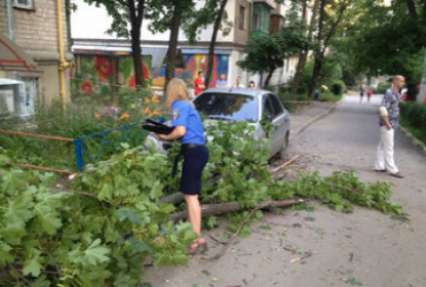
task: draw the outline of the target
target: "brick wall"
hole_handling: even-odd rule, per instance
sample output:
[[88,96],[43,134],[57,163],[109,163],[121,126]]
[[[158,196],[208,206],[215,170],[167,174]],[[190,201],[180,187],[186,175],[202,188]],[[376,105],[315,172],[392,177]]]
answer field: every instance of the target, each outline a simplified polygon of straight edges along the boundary
[[[48,60],[56,60],[58,56],[57,29],[56,10],[56,0],[34,0],[34,10],[26,10],[14,8],[15,32],[16,43],[37,59]],[[63,16],[64,26],[64,42],[66,47],[67,41],[65,16],[65,12]]]
[[6,1],[4,0],[0,0],[0,33],[4,35],[7,35],[7,26],[6,7]]

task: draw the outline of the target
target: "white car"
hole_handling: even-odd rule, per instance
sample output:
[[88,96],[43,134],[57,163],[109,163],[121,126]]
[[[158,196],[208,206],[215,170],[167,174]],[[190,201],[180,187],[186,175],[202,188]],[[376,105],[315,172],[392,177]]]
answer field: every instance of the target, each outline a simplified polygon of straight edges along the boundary
[[[289,143],[290,131],[290,119],[288,111],[284,108],[278,97],[269,91],[257,89],[239,88],[213,88],[205,91],[196,98],[193,102],[197,110],[203,115],[211,121],[219,120],[232,122],[235,121],[244,121],[255,127],[254,136],[254,140],[268,138],[270,143],[269,150],[270,157],[278,154],[282,157],[284,157],[286,149]],[[167,144],[160,141],[156,138],[152,136],[148,136],[147,141],[148,145],[153,145],[160,150],[164,150]],[[270,127],[270,131],[267,137],[264,127],[266,122]],[[208,124],[205,128],[208,129]]]

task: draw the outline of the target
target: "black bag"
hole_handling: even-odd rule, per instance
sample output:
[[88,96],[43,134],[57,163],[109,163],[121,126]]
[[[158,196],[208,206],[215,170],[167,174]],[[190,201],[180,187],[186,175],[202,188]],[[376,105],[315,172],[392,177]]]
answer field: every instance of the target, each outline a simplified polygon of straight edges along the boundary
[[152,119],[148,119],[143,123],[142,128],[148,131],[150,131],[159,134],[170,134],[174,129],[174,128],[161,123],[153,120]]

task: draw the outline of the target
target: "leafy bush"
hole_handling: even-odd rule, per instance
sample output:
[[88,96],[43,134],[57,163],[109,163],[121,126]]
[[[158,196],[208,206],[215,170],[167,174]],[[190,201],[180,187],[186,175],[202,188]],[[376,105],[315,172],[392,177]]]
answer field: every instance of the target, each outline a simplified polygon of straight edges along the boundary
[[[154,106],[158,106],[160,100],[155,97],[146,97],[147,91],[143,91],[141,95],[134,91],[123,89],[117,106],[110,106],[111,102],[88,98],[80,98],[71,103],[63,111],[61,103],[55,102],[47,107],[39,106],[34,117],[29,125],[10,126],[2,126],[6,129],[21,130],[35,133],[66,137],[73,139],[83,137],[84,162],[92,162],[106,159],[111,155],[122,150],[121,143],[126,142],[132,147],[142,144],[147,134],[138,126],[145,116],[159,115]],[[6,148],[8,155],[16,161],[27,163],[71,170],[75,169],[74,147],[72,143],[67,143],[26,138],[0,135],[0,145]]]
[[414,102],[406,102],[400,104],[401,110],[401,116],[402,124],[408,127],[414,134],[416,136],[426,144],[426,106],[420,103]]
[[336,95],[328,91],[326,92],[321,92],[319,100],[322,102],[339,102],[337,101],[341,100],[342,96],[340,93],[340,95]]
[[108,286],[139,286],[144,260],[150,256],[156,265],[182,263],[187,259],[186,246],[195,238],[188,224],[173,225],[170,221],[170,213],[174,211],[174,206],[159,202],[165,184],[160,180],[165,177],[168,164],[165,156],[137,150],[128,150],[81,175],[74,184],[72,193],[57,191],[52,187],[56,179],[50,174],[42,174],[14,169],[7,166],[9,160],[2,154],[0,158],[0,286],[83,286],[87,287]]
[[343,95],[343,94],[346,90],[346,86],[344,82],[340,80],[338,81],[334,81],[331,85],[331,92],[335,95],[340,96],[338,95]]
[[387,90],[391,87],[391,84],[388,82],[381,82],[381,84],[380,82],[376,88],[375,87],[374,93],[377,94],[385,94]]

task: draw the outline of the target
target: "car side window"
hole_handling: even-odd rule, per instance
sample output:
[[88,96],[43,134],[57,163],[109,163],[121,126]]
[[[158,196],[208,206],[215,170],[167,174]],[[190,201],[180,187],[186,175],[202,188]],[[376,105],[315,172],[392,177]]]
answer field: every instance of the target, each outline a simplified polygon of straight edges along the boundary
[[271,120],[275,117],[273,108],[270,100],[269,95],[263,97],[263,105],[262,118],[265,119]]
[[274,117],[276,117],[283,113],[284,111],[282,106],[279,100],[275,95],[271,94],[269,96],[271,104],[272,104],[272,108],[274,113]]

